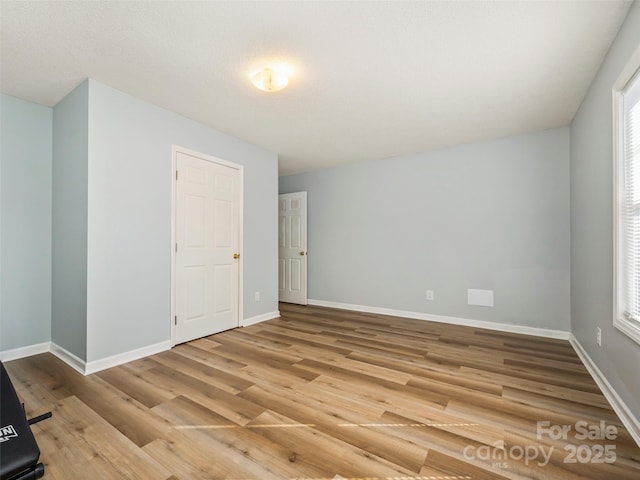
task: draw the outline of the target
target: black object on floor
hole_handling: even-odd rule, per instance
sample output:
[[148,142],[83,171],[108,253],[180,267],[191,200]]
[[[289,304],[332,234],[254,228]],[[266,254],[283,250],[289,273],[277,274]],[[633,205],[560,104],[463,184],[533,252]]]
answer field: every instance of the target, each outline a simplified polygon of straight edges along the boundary
[[23,405],[20,402],[4,365],[0,362],[0,377],[1,382],[0,389],[0,480],[29,480],[41,478],[44,474],[44,465],[38,462],[40,454],[38,446],[30,427],[34,423],[51,417],[51,411],[27,421]]

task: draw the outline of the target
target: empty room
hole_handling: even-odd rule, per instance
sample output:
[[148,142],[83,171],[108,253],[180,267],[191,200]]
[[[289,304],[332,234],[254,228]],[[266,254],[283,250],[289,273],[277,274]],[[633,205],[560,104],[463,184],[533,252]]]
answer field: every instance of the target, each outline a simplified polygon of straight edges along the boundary
[[0,0],[0,480],[210,480],[557,480],[640,479],[640,2],[625,0],[213,1]]

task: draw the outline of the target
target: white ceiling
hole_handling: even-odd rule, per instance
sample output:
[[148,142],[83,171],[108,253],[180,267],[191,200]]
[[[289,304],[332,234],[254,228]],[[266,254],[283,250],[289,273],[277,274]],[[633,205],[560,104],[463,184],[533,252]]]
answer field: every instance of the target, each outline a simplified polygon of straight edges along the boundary
[[[375,1],[280,1],[207,1],[203,2],[95,1],[1,1],[1,92],[52,107],[87,76],[279,154],[280,175],[307,171],[348,162],[388,157],[569,124],[629,9],[629,1]],[[248,80],[249,71],[269,60],[290,62],[295,71],[286,90],[274,94],[257,91]]]

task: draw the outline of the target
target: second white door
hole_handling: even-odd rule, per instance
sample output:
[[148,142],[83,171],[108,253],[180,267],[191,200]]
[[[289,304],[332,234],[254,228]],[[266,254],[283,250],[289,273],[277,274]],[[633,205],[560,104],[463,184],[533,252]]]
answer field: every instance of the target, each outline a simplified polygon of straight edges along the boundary
[[176,156],[177,173],[176,177],[175,250],[175,343],[181,343],[239,326],[240,216],[240,205],[241,177],[239,168],[213,162],[204,157],[177,151]]
[[307,305],[307,192],[299,192],[279,195],[279,301]]

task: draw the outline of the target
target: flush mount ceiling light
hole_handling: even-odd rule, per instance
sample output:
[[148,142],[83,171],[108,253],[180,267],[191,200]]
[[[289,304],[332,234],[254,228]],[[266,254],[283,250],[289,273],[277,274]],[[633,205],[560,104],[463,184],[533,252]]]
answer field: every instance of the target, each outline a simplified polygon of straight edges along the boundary
[[275,92],[284,89],[288,84],[288,76],[286,72],[279,69],[269,68],[265,68],[251,75],[251,82],[259,89],[268,92]]

